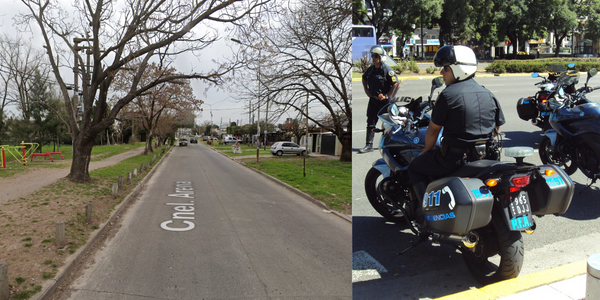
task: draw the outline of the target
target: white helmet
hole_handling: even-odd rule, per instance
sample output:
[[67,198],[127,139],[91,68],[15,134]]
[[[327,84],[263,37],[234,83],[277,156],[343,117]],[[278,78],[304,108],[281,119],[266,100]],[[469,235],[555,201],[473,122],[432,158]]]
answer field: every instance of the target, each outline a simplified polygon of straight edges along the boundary
[[434,63],[436,67],[443,67],[448,66],[452,69],[454,77],[458,81],[464,80],[472,76],[477,70],[477,60],[475,54],[472,49],[466,46],[458,45],[445,45],[437,51],[434,57]]
[[386,56],[385,52],[381,46],[375,45],[377,46],[372,46],[369,51],[372,54],[370,55],[376,54],[380,56],[381,62],[382,63],[384,63],[386,60]]

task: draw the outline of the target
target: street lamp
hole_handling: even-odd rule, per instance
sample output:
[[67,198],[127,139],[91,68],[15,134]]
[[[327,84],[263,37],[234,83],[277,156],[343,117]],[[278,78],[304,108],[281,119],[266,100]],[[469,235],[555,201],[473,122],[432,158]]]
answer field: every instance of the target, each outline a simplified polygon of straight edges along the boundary
[[[261,70],[260,72],[261,64],[261,47],[257,47],[243,43],[240,40],[232,38],[230,40],[241,45],[249,47],[255,49],[259,51],[259,60],[257,77],[258,83],[257,109],[257,120],[258,118],[257,125],[257,162],[259,162],[260,140],[260,97],[261,93],[260,86],[260,82]],[[266,127],[268,123],[268,121],[267,120],[266,123]]]

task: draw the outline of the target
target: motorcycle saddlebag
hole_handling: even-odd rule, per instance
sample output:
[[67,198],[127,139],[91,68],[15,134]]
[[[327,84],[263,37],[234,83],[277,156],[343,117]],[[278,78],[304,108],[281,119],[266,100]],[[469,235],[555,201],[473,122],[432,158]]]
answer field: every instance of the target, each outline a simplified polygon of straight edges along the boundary
[[520,98],[517,103],[517,110],[519,117],[523,120],[530,120],[536,118],[538,114],[538,109],[536,105],[534,100],[526,97],[524,98]]
[[[574,192],[574,184],[570,177],[560,167],[550,164],[540,166],[541,177],[534,180],[525,189],[528,193],[532,214],[538,216],[549,215],[547,214],[562,215],[567,211],[571,202]],[[545,175],[545,171],[549,169],[553,170],[555,174],[549,175]]]
[[476,178],[447,177],[431,182],[427,187],[422,204],[425,221],[429,227],[441,233],[463,235],[474,229],[480,228],[486,225],[490,222],[493,203],[494,199],[491,193],[480,179]]

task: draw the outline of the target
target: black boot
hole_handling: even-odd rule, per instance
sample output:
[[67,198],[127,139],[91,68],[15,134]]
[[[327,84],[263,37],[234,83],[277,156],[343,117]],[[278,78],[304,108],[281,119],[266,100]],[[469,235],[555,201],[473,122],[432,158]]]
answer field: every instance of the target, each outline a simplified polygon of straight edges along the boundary
[[366,146],[360,150],[359,149],[359,153],[363,153],[372,152],[373,150],[373,141],[375,133],[372,129],[374,128],[367,127],[366,140]]
[[413,185],[413,189],[415,194],[413,199],[415,200],[417,205],[420,206],[427,187],[425,183],[421,182],[418,183]]
[[412,195],[413,201],[412,201],[415,206],[415,221],[422,227],[424,224],[423,207],[422,203],[424,195],[426,191],[426,185],[423,181],[413,185],[413,191],[414,195]]

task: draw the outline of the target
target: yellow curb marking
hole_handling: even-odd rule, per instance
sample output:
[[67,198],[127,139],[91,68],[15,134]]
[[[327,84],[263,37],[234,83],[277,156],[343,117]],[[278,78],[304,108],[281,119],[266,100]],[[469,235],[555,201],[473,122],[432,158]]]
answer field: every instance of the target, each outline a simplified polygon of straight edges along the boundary
[[480,288],[474,288],[467,291],[457,293],[438,298],[436,300],[486,300],[492,300],[511,295],[540,286],[575,277],[576,276],[586,274],[587,266],[587,260],[582,260],[576,262],[556,267],[550,269],[503,281]]

